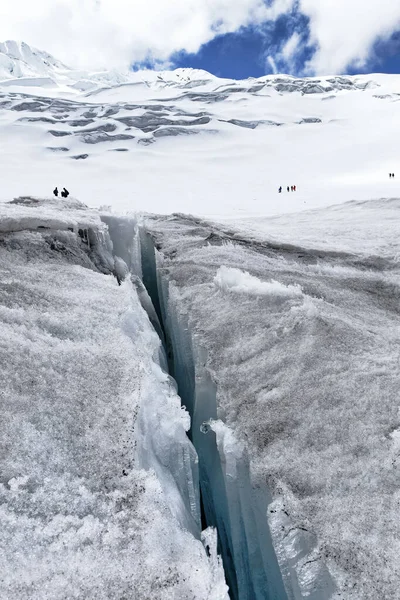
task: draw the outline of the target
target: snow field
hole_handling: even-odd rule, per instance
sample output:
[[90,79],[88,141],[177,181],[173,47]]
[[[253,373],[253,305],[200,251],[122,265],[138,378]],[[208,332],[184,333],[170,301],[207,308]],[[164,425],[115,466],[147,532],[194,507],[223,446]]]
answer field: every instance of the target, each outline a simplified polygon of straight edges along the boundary
[[[93,206],[110,204],[119,211],[142,211],[165,214],[181,212],[206,216],[216,219],[269,216],[327,206],[351,200],[359,201],[400,196],[400,175],[390,180],[388,174],[397,170],[396,126],[400,124],[400,89],[398,76],[377,74],[354,77],[330,77],[301,79],[280,75],[240,81],[220,79],[201,71],[179,69],[173,72],[101,73],[75,72],[42,52],[10,42],[0,48],[0,126],[1,135],[8,141],[0,149],[0,159],[5,173],[0,198],[4,200],[23,194],[47,195],[55,185],[64,186]],[[289,185],[297,185],[297,193],[285,192]]]

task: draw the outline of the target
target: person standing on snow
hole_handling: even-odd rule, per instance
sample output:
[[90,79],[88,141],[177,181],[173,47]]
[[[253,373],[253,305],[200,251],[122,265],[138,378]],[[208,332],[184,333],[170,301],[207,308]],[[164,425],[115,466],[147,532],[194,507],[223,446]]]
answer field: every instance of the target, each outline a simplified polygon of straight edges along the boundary
[[53,190],[53,194],[57,197],[58,197],[58,189],[57,187]]
[[64,187],[61,193],[61,195],[63,198],[67,198],[69,195],[69,194],[68,190]]
[[291,191],[290,190],[289,186],[287,186],[287,192]]
[[278,190],[279,193],[283,192],[282,191],[282,186],[280,186]]

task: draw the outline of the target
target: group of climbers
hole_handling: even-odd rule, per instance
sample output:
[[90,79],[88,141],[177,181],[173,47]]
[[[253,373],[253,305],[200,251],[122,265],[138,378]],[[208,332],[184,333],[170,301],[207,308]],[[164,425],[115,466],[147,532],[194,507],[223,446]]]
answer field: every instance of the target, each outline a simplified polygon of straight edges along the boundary
[[[287,192],[296,192],[297,190],[296,185],[290,185],[292,186],[287,186]],[[395,174],[393,173],[389,173],[389,178],[395,178]],[[283,189],[281,185],[278,189],[278,192],[281,194]]]
[[[293,186],[287,186],[287,192],[291,192],[289,191],[296,192],[297,190],[296,185],[291,185]],[[278,190],[279,193],[282,193],[282,186],[280,186]]]
[[[64,187],[62,191],[61,192],[61,197],[66,198],[69,196],[69,191]],[[59,192],[57,186],[53,191],[53,193],[57,198],[59,194]]]

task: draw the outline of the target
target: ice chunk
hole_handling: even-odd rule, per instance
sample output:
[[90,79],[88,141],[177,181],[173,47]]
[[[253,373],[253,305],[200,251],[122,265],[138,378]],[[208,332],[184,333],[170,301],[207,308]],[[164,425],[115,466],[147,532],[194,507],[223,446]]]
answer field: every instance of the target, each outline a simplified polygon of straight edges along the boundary
[[263,281],[247,272],[236,268],[221,266],[218,270],[214,279],[215,285],[224,291],[233,292],[239,294],[245,294],[258,296],[298,297],[302,297],[302,288],[298,285],[286,285],[272,279],[271,281]]

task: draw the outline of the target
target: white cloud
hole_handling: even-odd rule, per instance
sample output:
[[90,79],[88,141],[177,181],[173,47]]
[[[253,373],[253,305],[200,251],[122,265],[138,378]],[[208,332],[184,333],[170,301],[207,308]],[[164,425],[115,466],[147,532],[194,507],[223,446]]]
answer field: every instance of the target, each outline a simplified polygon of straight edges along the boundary
[[273,74],[277,74],[278,73],[278,69],[275,61],[273,57],[268,55],[266,59],[269,66],[272,71]]
[[[130,63],[143,60],[149,55],[160,61],[166,61],[175,51],[197,52],[201,45],[209,41],[218,34],[236,31],[242,26],[259,24],[268,18],[272,9],[265,6],[263,0],[178,0],[170,2],[163,0],[36,0],[0,0],[0,41],[8,39],[22,40],[41,49],[46,50],[65,62],[75,66],[99,68],[104,67],[128,67]],[[286,6],[289,0],[279,0],[280,5]]]
[[[32,45],[48,51],[71,66],[99,68],[127,68],[131,63],[141,61],[150,56],[158,63],[166,63],[175,51],[197,52],[201,46],[220,34],[236,31],[247,25],[258,25],[268,21],[274,21],[284,14],[291,15],[297,6],[295,0],[276,0],[267,3],[262,0],[149,0],[0,0],[0,41],[8,39],[23,40]],[[386,38],[400,28],[400,0],[305,0],[299,0],[298,9],[310,19],[311,42],[316,45],[316,52],[306,67],[307,72],[320,74],[344,72],[349,65],[362,67],[367,61],[374,43],[379,38]],[[273,69],[284,61],[290,67],[294,54],[301,48],[299,35],[295,32],[278,52],[273,63],[267,58],[267,64]]]
[[300,0],[300,10],[310,18],[311,41],[317,45],[317,50],[307,66],[310,72],[320,74],[332,74],[345,71],[350,64],[360,68],[365,65],[370,55],[374,43],[379,39],[384,39],[400,28],[400,2],[395,0]]
[[292,10],[296,0],[275,0],[271,5],[270,3],[267,9],[266,7],[266,18],[271,21],[274,21],[283,14],[289,13]]
[[287,41],[283,47],[281,51],[282,58],[286,61],[290,61],[297,50],[299,46],[300,42],[300,36],[296,31]]

